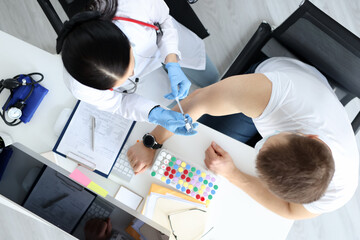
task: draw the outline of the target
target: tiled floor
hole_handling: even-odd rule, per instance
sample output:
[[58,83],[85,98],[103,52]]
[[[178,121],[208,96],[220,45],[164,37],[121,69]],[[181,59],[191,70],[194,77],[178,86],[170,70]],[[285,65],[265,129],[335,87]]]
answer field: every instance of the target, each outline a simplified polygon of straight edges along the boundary
[[[261,21],[265,20],[274,26],[278,26],[298,7],[301,0],[200,0],[192,6],[211,34],[205,41],[207,52],[221,73],[225,72],[239,52],[245,45]],[[39,6],[36,0],[1,0],[0,5],[0,29],[43,49],[55,53],[55,43],[56,35]],[[336,211],[310,220],[296,221],[288,236],[288,240],[307,239],[322,239],[326,240],[349,239],[360,239],[360,229],[357,225],[360,221],[360,190],[358,189],[353,199],[342,208]],[[356,35],[360,37],[360,0],[311,0],[314,4]],[[354,117],[360,107],[359,100],[354,100],[347,107],[350,118]],[[51,0],[56,9],[60,9],[58,0]],[[65,19],[62,12],[60,18]],[[358,143],[360,139],[357,135]]]

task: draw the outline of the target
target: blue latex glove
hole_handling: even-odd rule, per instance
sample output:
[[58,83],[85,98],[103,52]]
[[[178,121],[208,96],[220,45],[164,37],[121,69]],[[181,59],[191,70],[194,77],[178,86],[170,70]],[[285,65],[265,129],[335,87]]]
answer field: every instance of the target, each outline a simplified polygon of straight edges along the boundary
[[[190,132],[187,131],[185,127],[185,123],[184,116],[180,113],[175,111],[169,110],[164,109],[160,107],[155,107],[149,114],[149,118],[148,118],[151,123],[157,124],[178,135],[193,135],[197,133],[197,131],[193,130]],[[198,125],[198,123],[192,123],[193,129],[195,129]],[[188,114],[184,115],[190,120],[191,120],[191,118]]]
[[170,81],[172,92],[168,94],[167,93],[164,97],[168,99],[173,100],[177,97],[181,99],[185,98],[188,94],[191,84],[191,83],[185,75],[182,70],[179,64],[174,62],[170,62],[165,65],[165,67],[167,70]]

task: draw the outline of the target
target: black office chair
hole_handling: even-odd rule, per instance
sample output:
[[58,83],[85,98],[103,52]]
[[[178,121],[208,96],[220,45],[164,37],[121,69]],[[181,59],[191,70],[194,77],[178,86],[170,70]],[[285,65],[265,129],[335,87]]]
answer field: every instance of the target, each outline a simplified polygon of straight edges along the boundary
[[[268,23],[262,22],[259,27],[223,77],[224,78],[245,73],[252,65],[265,57],[285,56],[296,58],[315,67],[325,75],[333,87],[339,88],[346,93],[340,100],[344,106],[348,103],[355,97],[360,97],[360,39],[353,34],[319,9],[310,2],[306,0],[295,12],[278,27],[273,31]],[[355,134],[359,131],[360,121],[360,112],[351,123]],[[246,144],[253,146],[262,137],[258,134]]]
[[[203,25],[189,4],[186,0],[164,0],[168,6],[170,10],[170,15],[174,17],[176,20],[199,36],[199,37],[203,39],[210,35],[207,30]],[[54,29],[58,35],[62,28],[63,24],[62,22],[49,0],[38,0],[38,2]],[[77,13],[84,10],[89,0],[59,0],[62,7],[69,18],[70,18]]]

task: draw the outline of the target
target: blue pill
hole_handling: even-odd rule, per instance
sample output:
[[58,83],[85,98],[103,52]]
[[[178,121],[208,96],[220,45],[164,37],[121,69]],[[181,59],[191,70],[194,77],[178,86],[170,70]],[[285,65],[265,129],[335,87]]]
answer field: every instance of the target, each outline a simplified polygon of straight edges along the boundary
[[210,187],[214,186],[212,185],[214,184],[210,182],[208,185]]
[[179,173],[178,171],[175,176],[178,177],[182,176],[181,175],[180,171]]
[[202,182],[203,180],[202,176],[201,178],[200,176],[198,179],[199,182]]
[[168,184],[170,184],[171,180],[169,179],[167,179],[166,182]]
[[190,170],[191,168],[190,164],[189,166],[188,164],[186,167],[187,170]]
[[201,173],[200,169],[199,171],[198,169],[196,172],[197,175],[200,175]]
[[217,192],[215,190],[211,190],[211,194],[213,195]]
[[173,169],[174,168],[176,170],[180,167],[178,165],[174,165]]
[[181,187],[180,183],[179,185],[178,183],[176,186],[177,189],[180,189]]
[[185,187],[182,187],[181,190],[182,191],[184,192],[186,189]]

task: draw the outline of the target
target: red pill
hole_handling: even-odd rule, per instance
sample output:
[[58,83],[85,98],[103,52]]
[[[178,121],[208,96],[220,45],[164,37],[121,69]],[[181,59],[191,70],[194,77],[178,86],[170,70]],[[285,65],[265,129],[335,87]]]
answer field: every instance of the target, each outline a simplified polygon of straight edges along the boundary
[[164,175],[167,176],[169,175],[169,172],[165,172]]
[[191,179],[188,177],[186,179],[187,182],[190,182]]
[[170,171],[171,169],[172,168],[168,167],[167,166],[166,171]]
[[173,179],[174,176],[171,174],[169,176],[170,179]]
[[188,174],[188,170],[184,170],[183,174],[184,172],[184,174]]
[[206,199],[203,197],[202,196],[200,200],[203,201]]
[[196,199],[199,199],[200,197],[200,195],[198,193],[196,196]]
[[173,168],[171,171],[172,174],[175,174],[176,172],[175,168],[174,170]]
[[181,175],[181,179],[185,179],[186,176],[185,175]]
[[191,192],[188,188],[186,191],[187,194],[190,194]]

